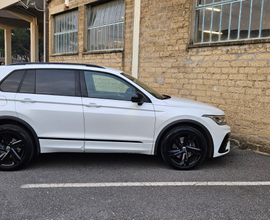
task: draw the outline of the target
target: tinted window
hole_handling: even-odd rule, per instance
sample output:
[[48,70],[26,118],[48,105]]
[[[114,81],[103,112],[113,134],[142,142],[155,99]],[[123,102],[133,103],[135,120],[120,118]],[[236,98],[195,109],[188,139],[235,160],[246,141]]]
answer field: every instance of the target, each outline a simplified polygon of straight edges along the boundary
[[22,77],[24,73],[24,70],[20,70],[12,73],[2,82],[0,87],[1,91],[8,92],[17,92],[19,84],[20,84]]
[[136,89],[132,86],[123,80],[115,76],[103,73],[93,72],[89,71],[85,71],[84,73],[85,77],[88,96],[94,98],[112,99],[121,100],[126,100],[130,101],[133,94],[135,93]]
[[39,94],[64,95],[67,96],[75,96],[75,75],[73,70],[59,70],[50,69],[46,70],[36,70],[36,93]]
[[22,84],[20,91],[22,93],[34,93],[35,91],[35,70],[28,70]]

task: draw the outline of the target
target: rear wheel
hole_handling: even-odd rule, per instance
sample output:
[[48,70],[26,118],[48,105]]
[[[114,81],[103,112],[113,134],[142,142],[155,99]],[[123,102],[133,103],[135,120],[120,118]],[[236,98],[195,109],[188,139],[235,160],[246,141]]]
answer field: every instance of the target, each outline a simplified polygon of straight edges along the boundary
[[207,149],[207,145],[204,136],[196,129],[192,127],[188,126],[180,126],[170,130],[166,133],[165,137],[161,145],[161,154],[164,160],[172,167],[176,169],[190,169],[200,164],[205,158]]
[[25,130],[18,126],[16,125],[9,124],[5,125],[1,125],[0,128],[0,170],[16,170],[20,168],[29,162],[33,156],[34,146],[33,142],[30,136]]

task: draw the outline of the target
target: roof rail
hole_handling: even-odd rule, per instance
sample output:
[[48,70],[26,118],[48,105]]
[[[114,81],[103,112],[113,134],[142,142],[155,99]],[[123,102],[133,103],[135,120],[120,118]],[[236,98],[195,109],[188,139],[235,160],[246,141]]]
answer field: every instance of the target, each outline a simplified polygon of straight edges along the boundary
[[80,66],[93,67],[106,69],[104,67],[96,65],[91,64],[77,63],[66,63],[50,62],[22,62],[18,63],[13,63],[8,65],[27,65],[40,64],[40,65],[44,64],[48,65],[46,64],[53,65],[51,64],[56,65],[54,64],[58,65],[56,64],[61,65],[76,65]]

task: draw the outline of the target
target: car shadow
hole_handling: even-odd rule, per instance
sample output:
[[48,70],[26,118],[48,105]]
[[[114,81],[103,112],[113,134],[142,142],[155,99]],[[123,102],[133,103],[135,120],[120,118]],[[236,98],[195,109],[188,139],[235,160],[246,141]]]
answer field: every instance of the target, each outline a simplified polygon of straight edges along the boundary
[[160,156],[147,155],[131,154],[126,154],[104,153],[89,153],[85,154],[73,153],[51,153],[49,154],[42,154],[37,156],[27,165],[26,169],[36,169],[45,168],[49,169],[55,167],[62,169],[68,169],[72,167],[80,168],[78,167],[101,168],[119,168],[123,167],[130,168],[140,167],[155,168],[166,168],[167,166]]
[[[114,168],[129,168],[152,169],[173,169],[165,163],[160,155],[147,155],[133,154],[99,153],[89,153],[85,154],[75,153],[51,153],[49,154],[41,154],[37,156],[27,165],[26,169],[49,169],[57,167],[61,169],[80,168],[103,168],[107,169]],[[206,158],[199,166],[194,169],[198,170],[205,169],[221,168],[230,167],[236,158],[237,154],[237,150],[233,150],[227,155],[222,157],[214,158]]]

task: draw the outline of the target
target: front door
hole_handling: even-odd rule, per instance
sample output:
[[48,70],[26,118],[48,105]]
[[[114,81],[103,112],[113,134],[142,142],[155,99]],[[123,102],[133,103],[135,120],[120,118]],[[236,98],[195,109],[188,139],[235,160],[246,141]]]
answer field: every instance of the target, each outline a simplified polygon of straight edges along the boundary
[[131,102],[131,96],[136,92],[136,88],[124,80],[119,77],[105,73],[89,71],[84,71],[84,78],[85,78],[88,97],[83,98],[83,107],[85,122],[85,152],[122,152],[137,153],[150,154],[152,150],[154,133],[155,119],[155,114],[153,106],[151,102],[146,102],[141,105]]

